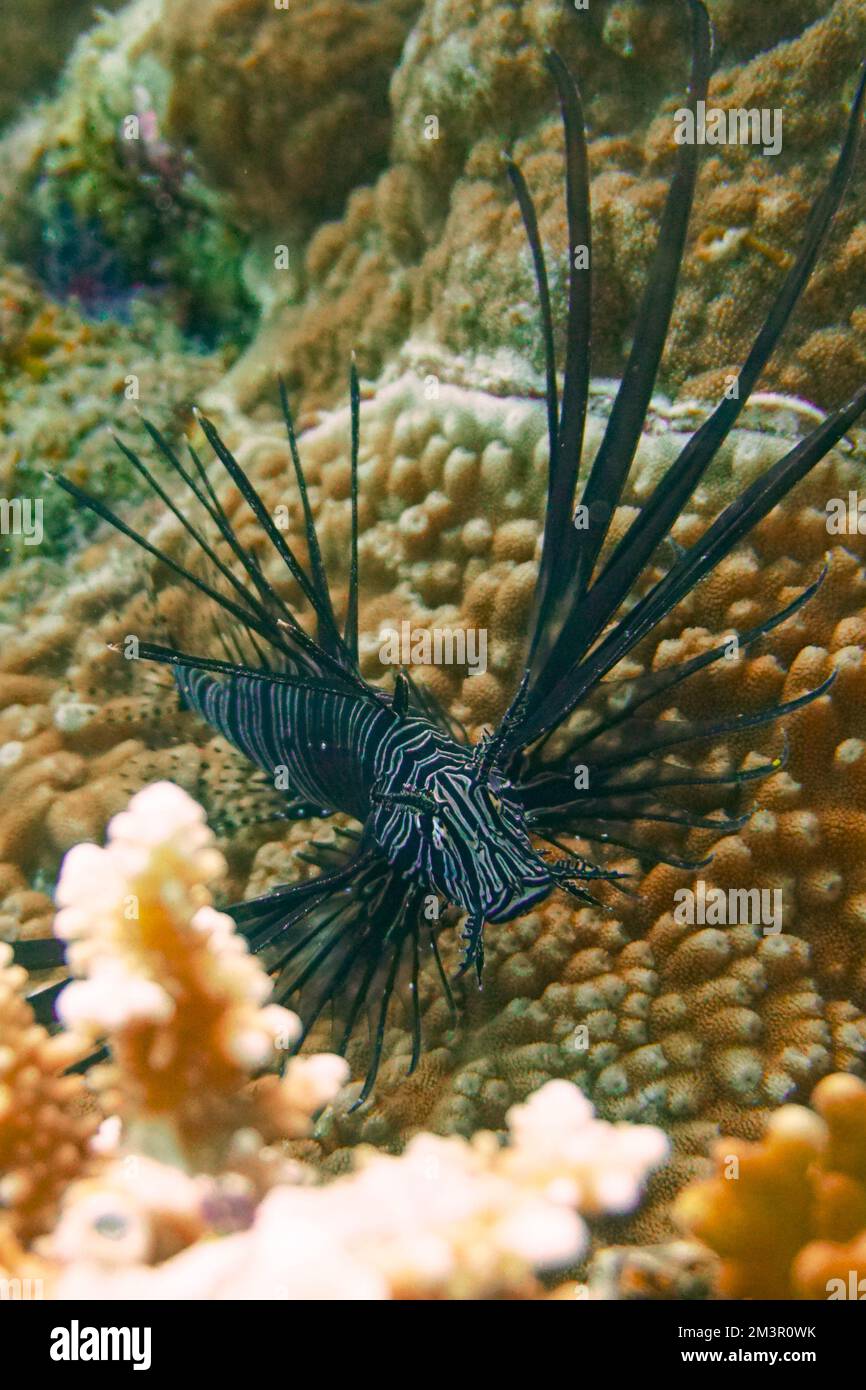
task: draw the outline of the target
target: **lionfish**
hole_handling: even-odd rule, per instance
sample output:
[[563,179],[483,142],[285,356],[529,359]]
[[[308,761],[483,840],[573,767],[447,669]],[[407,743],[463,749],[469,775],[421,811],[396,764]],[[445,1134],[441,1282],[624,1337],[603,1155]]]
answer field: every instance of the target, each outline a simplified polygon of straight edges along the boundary
[[[579,88],[560,55],[550,50],[544,56],[562,111],[569,248],[566,342],[560,388],[547,269],[532,195],[518,166],[505,160],[531,250],[545,363],[549,471],[543,539],[523,670],[500,723],[474,743],[425,687],[400,670],[390,693],[367,682],[359,671],[358,480],[360,393],[354,361],[351,368],[351,537],[347,609],[339,623],[323,563],[285,386],[279,388],[307,544],[303,564],[209,419],[198,417],[209,446],[313,611],[314,637],[276,592],[255,555],[241,544],[200,457],[191,446],[185,463],[153,425],[144,425],[152,441],[220,538],[215,545],[125,443],[119,446],[187,533],[210,570],[204,579],[65,477],[57,484],[207,598],[245,634],[249,647],[218,659],[155,643],[140,643],[139,658],[169,666],[182,701],[270,778],[280,766],[288,777],[283,816],[300,819],[341,813],[361,825],[312,855],[321,872],[227,909],[273,978],[275,999],[296,1002],[306,1034],[326,1007],[332,1006],[343,1052],[363,1016],[370,1029],[370,1061],[356,1105],[368,1098],[379,1069],[390,1001],[405,988],[412,1037],[411,1072],[423,1047],[418,982],[423,957],[431,955],[450,1003],[454,998],[438,945],[441,931],[463,917],[461,970],[483,974],[485,924],[506,924],[559,889],[583,904],[596,902],[589,885],[623,876],[563,842],[625,851],[643,864],[695,865],[642,843],[640,825],[703,827],[728,835],[745,823],[722,812],[721,799],[735,788],[780,768],[783,758],[711,775],[675,757],[685,747],[772,723],[827,692],[832,679],[787,704],[710,719],[659,719],[646,708],[725,655],[730,641],[678,665],[644,673],[631,682],[630,698],[589,725],[571,720],[616,667],[842,438],[866,407],[866,386],[742,491],[688,549],[672,543],[673,561],[653,583],[646,572],[752,394],[807,282],[843,194],[856,152],[866,79],[862,72],[836,167],[808,217],[800,247],[735,383],[681,451],[618,542],[605,544],[644,426],[669,328],[700,158],[696,144],[680,144],[628,359],[599,447],[576,503],[590,388],[591,271],[577,266],[573,248],[591,246],[587,140]],[[688,109],[705,100],[712,67],[712,30],[702,0],[687,0],[693,34]],[[748,648],[798,611],[819,588],[820,577],[781,611],[737,637]],[[719,799],[712,815],[698,815],[681,804],[695,787]],[[33,964],[47,964],[47,948],[32,944]],[[577,786],[575,758],[588,773]],[[48,1009],[59,985],[42,992]],[[556,757],[545,755],[556,732]]]

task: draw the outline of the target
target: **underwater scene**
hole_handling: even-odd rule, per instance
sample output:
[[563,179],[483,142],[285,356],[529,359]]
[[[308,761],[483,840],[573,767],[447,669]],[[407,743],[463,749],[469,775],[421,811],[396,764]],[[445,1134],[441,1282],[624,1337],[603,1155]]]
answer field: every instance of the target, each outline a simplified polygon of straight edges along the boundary
[[[820,1303],[866,1299],[866,148],[866,0],[104,0],[0,1],[0,1301],[529,1301],[682,1304],[741,1323],[749,1302]],[[78,1322],[53,1359],[100,1359]]]

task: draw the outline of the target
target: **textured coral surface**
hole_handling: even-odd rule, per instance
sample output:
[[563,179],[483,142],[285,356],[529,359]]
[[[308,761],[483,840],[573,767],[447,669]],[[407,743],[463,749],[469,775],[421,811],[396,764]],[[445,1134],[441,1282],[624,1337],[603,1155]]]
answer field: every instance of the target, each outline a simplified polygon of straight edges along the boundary
[[[425,5],[392,83],[394,126],[391,163],[374,187],[356,190],[341,221],[323,226],[305,252],[308,287],[302,301],[266,323],[259,340],[241,362],[231,382],[241,397],[260,392],[275,359],[299,387],[332,400],[340,368],[352,346],[372,376],[409,335],[434,340],[454,353],[510,350],[539,362],[531,271],[516,210],[502,169],[501,152],[513,148],[538,199],[541,232],[554,262],[552,297],[558,324],[564,311],[566,234],[561,197],[561,135],[540,55],[543,44],[559,47],[581,77],[589,125],[594,230],[595,316],[593,345],[597,371],[620,372],[628,348],[633,311],[651,258],[674,153],[672,113],[681,103],[686,77],[681,13],[675,5],[594,5],[578,17],[545,0],[519,6],[488,0],[433,0]],[[754,147],[709,147],[702,164],[692,231],[664,367],[670,386],[714,396],[748,349],[774,285],[795,251],[815,189],[844,126],[845,105],[866,40],[866,15],[859,0],[761,7],[761,21],[732,4],[709,5],[719,24],[721,65],[709,89],[713,105],[783,111],[783,151],[770,160]],[[767,383],[828,404],[841,401],[863,378],[864,202],[862,178],[853,187],[829,251],[798,312],[786,345],[767,371]]]
[[[79,1044],[67,1034],[52,1038],[36,1023],[25,997],[26,971],[11,963],[12,949],[6,943],[0,944],[0,1204],[2,1211],[0,1238],[28,1238],[48,1230],[55,1219],[58,1196],[88,1167],[88,1143],[100,1120],[81,1077],[62,1074],[66,1068],[83,1055]],[[0,1251],[0,1266],[5,1261]]]
[[[433,667],[423,677],[475,734],[500,712],[515,682],[535,576],[547,467],[535,298],[523,232],[501,168],[502,148],[513,148],[537,197],[559,336],[565,296],[561,132],[538,46],[555,42],[581,75],[589,124],[594,233],[595,359],[588,455],[599,442],[615,376],[622,369],[673,162],[672,114],[680,103],[686,63],[677,6],[600,2],[578,17],[545,0],[439,0],[381,5],[294,3],[287,14],[241,3],[188,5],[139,0],[85,38],[48,108],[0,147],[1,233],[29,269],[5,274],[0,395],[4,485],[47,460],[134,501],[130,475],[106,476],[109,443],[92,428],[102,415],[148,446],[121,384],[148,340],[139,406],[177,439],[203,442],[187,404],[198,391],[270,508],[299,536],[301,515],[274,402],[274,372],[284,370],[300,409],[301,451],[335,593],[343,594],[349,523],[348,413],[341,403],[352,348],[363,376],[361,478],[362,666],[369,679],[387,679],[378,656],[382,626],[408,617],[425,626],[463,624],[489,631],[488,671]],[[606,1120],[659,1123],[674,1137],[675,1159],[651,1181],[651,1202],[631,1232],[658,1236],[673,1191],[706,1165],[707,1146],[717,1130],[754,1142],[777,1107],[801,1099],[829,1072],[863,1072],[866,1047],[866,654],[864,535],[828,532],[826,504],[862,484],[864,452],[862,436],[843,443],[638,650],[601,701],[615,708],[637,674],[682,660],[779,610],[827,567],[818,596],[762,643],[704,672],[680,691],[671,717],[754,709],[803,694],[836,672],[832,690],[787,722],[788,763],[756,789],[757,812],[698,875],[711,888],[781,891],[783,928],[676,921],[673,894],[691,878],[667,867],[640,876],[638,902],[612,897],[608,914],[555,901],[489,934],[484,992],[467,989],[454,1027],[433,979],[421,981],[427,1052],[410,1080],[405,1019],[395,1006],[375,1097],[353,1113],[351,1086],[302,1143],[304,1156],[343,1172],[359,1140],[396,1150],[420,1130],[464,1134],[503,1127],[507,1111],[549,1080],[576,1080]],[[62,531],[63,571],[22,564],[2,587],[6,622],[0,654],[0,936],[45,934],[61,855],[82,841],[101,843],[107,823],[143,785],[168,778],[201,800],[217,827],[227,864],[220,905],[307,871],[294,858],[311,828],[268,825],[243,761],[178,704],[169,685],[106,646],[159,633],[189,647],[218,641],[203,607],[128,542],[103,532],[87,549]],[[797,246],[807,212],[837,148],[866,31],[858,0],[794,0],[761,9],[738,0],[713,0],[720,56],[711,96],[717,104],[784,109],[784,150],[771,161],[752,148],[707,150],[663,375],[614,535],[646,498],[743,355]],[[861,163],[825,254],[751,408],[677,524],[675,540],[691,544],[729,500],[821,416],[864,378],[865,209]],[[97,246],[123,264],[122,305],[142,288],[164,294],[166,325],[150,341],[145,319],[92,323],[80,305],[55,306],[22,248],[58,232],[67,202],[78,220],[99,212]],[[211,475],[242,536],[292,603],[301,595],[268,555],[260,529],[214,470]],[[779,730],[708,746],[705,765],[714,772],[783,750]],[[186,542],[161,504],[139,505],[134,521],[178,557]],[[631,1268],[628,1277],[682,1285],[692,1255],[674,1251],[670,1265]],[[134,159],[117,133],[128,111],[150,121]],[[203,321],[224,357],[186,336]],[[345,54],[368,53],[366,88]],[[714,847],[698,832],[681,848],[700,854]],[[354,1077],[364,1068],[364,1040],[348,1056]],[[323,1026],[310,1046],[329,1047]]]
[[[824,501],[848,493],[860,464],[846,452],[835,454],[663,628],[623,675],[673,662],[783,606],[828,563],[824,585],[810,604],[763,643],[697,678],[673,713],[756,708],[803,693],[837,670],[834,690],[788,722],[789,764],[760,786],[757,812],[743,831],[720,844],[702,876],[708,886],[781,889],[784,929],[777,935],[758,926],[679,925],[673,918],[673,893],[689,876],[661,867],[643,878],[639,903],[618,899],[610,916],[553,900],[511,926],[490,931],[484,992],[467,990],[460,1025],[454,1031],[434,981],[425,983],[424,1022],[429,1047],[414,1078],[404,1079],[409,1041],[398,1009],[386,1041],[387,1060],[373,1101],[351,1116],[343,1104],[319,1130],[319,1142],[339,1168],[344,1147],[360,1139],[394,1146],[419,1127],[466,1133],[502,1123],[506,1109],[551,1076],[578,1079],[605,1116],[663,1122],[677,1136],[680,1169],[669,1169],[657,1195],[662,1207],[672,1183],[693,1170],[714,1126],[752,1135],[773,1107],[807,1091],[827,1070],[861,1066],[866,1036],[863,1012],[863,749],[858,718],[864,696],[863,589],[855,536],[831,547]],[[378,662],[380,625],[408,617],[423,624],[466,622],[490,628],[490,667],[483,677],[441,667],[426,673],[435,689],[476,730],[502,707],[518,657],[533,579],[544,471],[543,419],[537,405],[442,386],[438,400],[426,401],[423,382],[407,375],[363,404],[363,661],[368,677],[386,678]],[[25,935],[44,930],[45,899],[22,891],[19,862],[49,877],[61,853],[80,839],[100,839],[105,821],[134,788],[163,775],[237,815],[249,788],[242,763],[105,643],[148,633],[160,613],[182,645],[201,627],[200,611],[159,573],[152,573],[153,598],[141,593],[148,564],[123,562],[124,543],[113,538],[83,556],[77,581],[33,611],[28,637],[2,658],[14,703],[5,717],[9,767],[1,806],[10,888],[5,910]],[[735,437],[676,531],[681,542],[693,539],[730,493],[781,452],[798,418],[767,405]],[[346,541],[346,412],[341,410],[301,441],[327,560],[340,573]],[[310,833],[302,825],[275,841],[263,825],[225,837],[231,875],[226,896],[256,893],[299,872],[291,853]],[[239,434],[240,455],[270,506],[297,509],[285,482],[285,447],[274,426]],[[626,508],[638,504],[676,445],[681,423],[661,401],[639,456]],[[707,766],[781,749],[781,734],[709,749]],[[240,531],[251,545],[262,547],[256,527]],[[158,520],[163,543],[180,531]],[[361,1068],[363,1043],[349,1057]]]

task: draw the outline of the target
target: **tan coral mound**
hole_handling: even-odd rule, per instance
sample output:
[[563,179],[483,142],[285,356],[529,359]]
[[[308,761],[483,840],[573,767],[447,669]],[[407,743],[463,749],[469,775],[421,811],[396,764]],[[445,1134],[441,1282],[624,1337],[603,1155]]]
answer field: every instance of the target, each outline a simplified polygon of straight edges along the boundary
[[[453,354],[508,350],[541,364],[532,283],[521,225],[502,169],[502,149],[515,148],[537,197],[543,241],[550,250],[554,312],[561,332],[565,297],[561,132],[542,50],[560,49],[581,79],[590,130],[595,232],[595,371],[621,372],[675,154],[672,116],[686,83],[685,15],[678,6],[597,0],[586,14],[548,0],[379,0],[294,0],[284,8],[242,0],[136,0],[90,33],[67,68],[57,102],[34,120],[6,159],[7,221],[46,168],[67,182],[78,212],[105,217],[124,253],[150,267],[150,239],[172,246],[174,273],[232,334],[256,300],[263,322],[229,383],[243,405],[259,400],[280,368],[309,404],[337,400],[342,366],[354,347],[363,373],[376,378],[409,336],[434,340]],[[757,10],[737,0],[711,0],[720,43],[710,100],[719,106],[785,110],[783,157],[769,161],[755,148],[729,147],[707,151],[665,369],[668,384],[709,393],[742,357],[797,243],[805,216],[844,125],[844,106],[866,36],[860,0],[790,0]],[[837,402],[863,375],[864,201],[856,180],[831,247],[792,327],[789,352],[771,365],[766,382],[829,403]],[[155,115],[159,131],[156,173],[193,161],[201,176],[193,201],[210,209],[204,224],[186,236],[170,216],[152,228],[147,187],[137,187],[115,130],[130,112]]]
[[168,135],[182,146],[191,146],[213,185],[231,195],[245,217],[259,226],[293,231],[313,212],[320,218],[338,212],[345,193],[374,176],[383,162],[390,133],[388,82],[420,0],[392,0],[369,7],[354,0],[319,0],[269,7],[243,0],[207,0],[192,7],[180,0],[166,0],[150,42],[165,64],[170,85],[166,113]]
[[[355,188],[341,221],[322,225],[304,251],[304,300],[265,319],[261,333],[229,378],[243,404],[261,398],[276,365],[310,401],[335,401],[344,363],[354,347],[365,375],[377,376],[410,336],[432,340],[455,355],[512,351],[541,366],[534,290],[522,227],[502,166],[502,149],[513,147],[533,191],[551,271],[553,310],[560,332],[564,321],[566,225],[562,193],[562,134],[541,52],[546,45],[562,50],[581,82],[589,124],[594,235],[594,371],[618,375],[623,368],[675,157],[673,112],[681,103],[687,71],[683,18],[674,5],[593,5],[587,14],[537,0],[518,6],[494,0],[427,0],[392,80],[393,134],[390,165],[372,188]],[[756,148],[733,145],[706,149],[663,373],[667,387],[714,399],[743,360],[796,249],[817,188],[826,179],[845,124],[845,108],[866,41],[866,18],[859,0],[765,6],[744,20],[740,4],[722,0],[708,7],[720,24],[721,62],[710,86],[710,102],[719,107],[783,111],[783,155],[769,160]],[[853,180],[829,247],[790,328],[785,349],[769,365],[763,383],[831,405],[845,401],[866,374],[863,340],[866,206],[861,180]]]
[[678,1221],[719,1255],[721,1262],[716,1282],[717,1294],[730,1298],[862,1299],[866,1294],[866,1084],[854,1077],[836,1074],[821,1081],[812,1095],[813,1111],[797,1106],[784,1106],[770,1117],[765,1138],[755,1144],[724,1138],[713,1145],[717,1176],[687,1188],[678,1198],[673,1211]]

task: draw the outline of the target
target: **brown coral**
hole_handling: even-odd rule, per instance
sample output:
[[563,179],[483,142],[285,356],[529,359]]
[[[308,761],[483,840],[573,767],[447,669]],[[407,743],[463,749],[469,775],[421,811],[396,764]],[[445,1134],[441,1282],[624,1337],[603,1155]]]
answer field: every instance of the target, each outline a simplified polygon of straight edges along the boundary
[[[594,367],[598,373],[621,373],[675,155],[672,92],[685,87],[682,18],[676,6],[600,5],[578,15],[539,0],[517,7],[491,0],[441,0],[424,6],[392,83],[394,133],[390,165],[373,189],[356,189],[340,222],[322,226],[306,247],[304,300],[274,314],[228,379],[240,402],[259,399],[275,362],[310,401],[334,401],[347,352],[355,346],[363,372],[375,377],[408,336],[437,341],[455,355],[513,351],[541,365],[534,290],[520,222],[502,168],[501,151],[513,145],[537,199],[542,236],[551,259],[553,310],[560,326],[564,316],[566,228],[562,198],[561,132],[540,55],[545,44],[559,48],[580,77],[589,122],[594,230]],[[805,217],[844,129],[845,102],[866,38],[859,0],[804,0],[767,8],[761,29],[751,12],[745,25],[739,0],[709,6],[721,27],[721,66],[709,89],[713,106],[781,109],[785,141],[778,160],[737,145],[705,150],[687,254],[663,369],[668,388],[713,399],[742,360],[799,241]],[[861,344],[866,206],[855,180],[828,249],[780,353],[765,373],[765,384],[831,405],[845,400],[866,372]]]
[[[8,121],[24,97],[43,92],[61,68],[69,48],[79,33],[92,22],[92,8],[87,0],[72,0],[60,10],[51,0],[23,0],[4,15],[4,40],[0,56],[0,124]],[[105,10],[116,8],[123,0],[107,0]]]
[[[427,1054],[409,1082],[404,1022],[395,1012],[376,1098],[360,1114],[333,1113],[320,1128],[320,1148],[335,1168],[359,1137],[396,1148],[419,1127],[465,1131],[501,1125],[507,1106],[552,1076],[576,1078],[606,1116],[662,1120],[676,1135],[679,1159],[655,1184],[659,1204],[698,1167],[713,1126],[755,1136],[775,1105],[802,1095],[828,1070],[864,1066],[863,862],[863,537],[828,537],[825,504],[857,485],[862,449],[834,454],[665,625],[622,675],[664,665],[767,616],[815,578],[831,545],[828,577],[818,598],[759,648],[700,676],[669,715],[755,707],[802,693],[837,669],[834,691],[790,722],[790,763],[759,790],[760,813],[720,848],[704,876],[709,887],[782,890],[784,931],[676,922],[671,903],[686,876],[658,869],[641,883],[641,903],[608,918],[553,903],[491,936],[485,993],[466,997],[463,1027],[453,1032],[433,985],[423,984]],[[550,6],[428,6],[395,86],[398,159],[374,188],[355,191],[343,222],[322,228],[308,246],[309,296],[303,311],[272,320],[227,387],[254,397],[283,362],[310,399],[335,397],[351,344],[370,377],[388,369],[362,411],[363,662],[376,677],[380,625],[401,618],[489,627],[490,667],[482,678],[452,667],[424,672],[434,688],[475,729],[496,715],[514,681],[532,586],[545,474],[533,290],[519,222],[501,181],[499,117],[508,92],[520,92],[518,150],[539,197],[544,240],[562,246],[560,132],[531,40],[560,38]],[[1,664],[13,704],[4,712],[0,840],[9,895],[0,921],[10,936],[44,920],[45,900],[22,903],[21,894],[52,876],[60,853],[83,836],[95,839],[135,785],[168,776],[218,809],[242,783],[231,755],[166,694],[155,694],[103,644],[154,631],[141,576],[156,589],[159,615],[177,637],[201,635],[201,611],[149,565],[133,572],[123,543],[107,542],[86,552],[62,595],[45,591],[23,639],[6,642]],[[788,134],[803,162],[769,175],[767,160],[708,164],[668,369],[675,384],[735,359],[790,254],[807,197],[845,118],[831,105],[811,128],[792,118]],[[631,69],[609,33],[580,40],[587,58],[606,50],[586,93],[594,139],[599,364],[619,368],[671,163],[668,68],[646,88],[619,80]],[[858,367],[851,336],[859,321],[847,301],[837,322],[837,284],[858,295],[860,241],[854,199],[827,277],[819,277],[770,379],[830,399]],[[797,41],[716,77],[719,100],[771,99],[796,68],[804,108],[819,83],[834,91],[862,36],[862,16],[843,0]],[[766,398],[745,421],[677,527],[677,540],[690,544],[725,502],[800,433],[811,407]],[[345,411],[308,430],[301,441],[329,567],[342,574],[348,525]],[[227,391],[212,396],[213,410],[270,507],[284,507],[295,536],[300,522],[280,431],[267,410],[240,418]],[[296,873],[290,853],[303,835],[249,827],[231,841],[229,898]],[[685,399],[658,403],[642,443],[626,505],[638,508],[702,411]],[[707,767],[736,766],[756,750],[731,739],[708,751]],[[268,563],[262,537],[227,488],[224,495],[247,543]],[[464,31],[482,81],[469,93],[457,82]],[[611,391],[596,383],[588,453],[598,440]],[[444,143],[424,142],[417,117],[438,113]],[[444,15],[456,19],[446,53],[433,40]],[[180,551],[179,529],[160,517],[161,539]],[[786,4],[778,33],[792,33],[798,7]],[[287,598],[298,600],[290,583],[273,574]],[[733,312],[729,286],[744,287]]]
[[347,191],[379,172],[391,133],[387,85],[420,0],[391,0],[371,7],[354,0],[311,0],[266,8],[252,0],[208,0],[192,8],[181,0],[168,0],[161,15],[155,46],[165,63],[172,87],[167,110],[168,132],[181,145],[191,145],[212,184],[231,195],[245,217],[266,228],[295,230],[312,212],[318,219],[339,212]]
[[[530,1298],[543,1294],[534,1272],[573,1264],[586,1246],[586,1218],[627,1213],[639,1202],[647,1173],[667,1157],[668,1139],[658,1128],[601,1122],[577,1087],[555,1081],[507,1114],[508,1142],[484,1131],[464,1139],[417,1135],[400,1158],[358,1150],[351,1173],[331,1184],[285,1154],[286,1142],[309,1136],[312,1119],[346,1079],[346,1064],[335,1056],[293,1057],[281,1075],[246,1082],[296,1036],[300,1021],[286,1010],[263,1003],[270,983],[230,920],[213,911],[206,885],[222,867],[199,807],[172,784],[153,784],[110,823],[107,848],[81,844],[67,856],[58,889],[57,932],[69,941],[69,961],[78,978],[60,994],[59,1017],[76,1032],[107,1039],[113,1061],[94,1075],[108,1115],[89,1153],[89,1174],[82,1180],[56,1143],[52,1152],[53,1199],[63,1192],[59,1218],[47,1238],[26,1242],[40,1226],[0,1223],[0,1272],[5,1296],[77,1298],[203,1297]],[[56,1136],[58,1091],[43,1087],[38,1114],[28,1113],[36,1043],[45,1043],[19,996],[25,973],[0,961],[0,1057],[24,1119]],[[25,1172],[14,1169],[3,1181],[19,1218],[42,1170],[30,1144]],[[8,983],[18,1012],[6,1009],[3,984]],[[64,1037],[65,1058],[76,1053],[75,1037]]]

